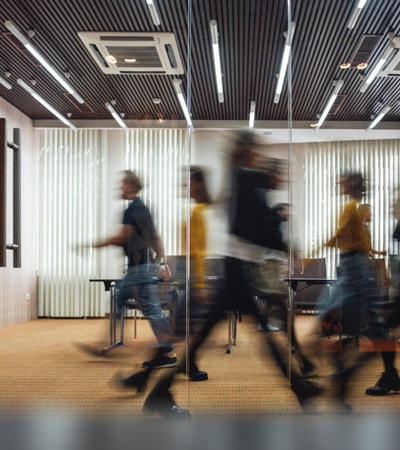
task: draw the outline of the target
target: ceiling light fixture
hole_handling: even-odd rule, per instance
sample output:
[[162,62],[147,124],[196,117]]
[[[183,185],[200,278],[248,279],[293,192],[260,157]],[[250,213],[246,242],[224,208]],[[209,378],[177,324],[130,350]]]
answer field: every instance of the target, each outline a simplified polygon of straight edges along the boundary
[[373,68],[366,78],[360,89],[361,92],[364,93],[383,67],[396,45],[391,41],[386,49],[375,66]]
[[337,80],[333,81],[334,89],[329,100],[324,109],[315,127],[316,132],[321,126],[325,120],[337,97],[339,92],[343,85],[343,80]]
[[2,77],[0,75],[0,85],[1,85],[10,90],[12,87],[11,83],[10,83]]
[[17,83],[19,84],[27,91],[38,101],[53,114],[60,120],[74,131],[77,131],[77,128],[69,121],[59,112],[54,108],[44,99],[32,89],[30,85],[25,82],[21,79],[17,79]]
[[180,103],[181,107],[186,119],[187,123],[190,128],[193,127],[189,111],[186,104],[181,88],[181,86],[182,80],[177,79],[173,79],[174,86],[178,96],[178,99]]
[[374,128],[382,119],[388,112],[392,107],[392,106],[393,105],[389,104],[387,105],[386,105],[371,123],[367,128],[367,131]]
[[44,57],[31,45],[29,41],[11,21],[8,20],[3,23],[7,28],[25,47],[43,66],[80,104],[84,104],[84,101],[80,95],[76,91],[58,71],[50,65]]
[[367,0],[359,0],[356,5],[352,13],[352,15],[349,21],[347,26],[349,29],[353,29],[358,18],[362,10],[367,2]]
[[290,55],[291,47],[295,26],[295,22],[290,22],[289,26],[288,31],[283,34],[286,38],[285,46],[280,68],[274,101],[274,103],[278,103],[280,98],[286,73]]
[[128,129],[127,125],[125,123],[117,112],[112,105],[112,104],[107,102],[105,105],[112,115],[113,117],[123,129]]
[[114,55],[108,54],[105,59],[107,59],[105,60],[111,64],[115,64],[117,63],[117,59],[113,56]]
[[154,25],[159,26],[160,24],[160,20],[158,14],[158,13],[154,0],[146,0],[150,14],[152,18]]
[[220,103],[224,102],[223,90],[222,77],[221,65],[218,36],[219,36],[216,20],[210,20],[210,27],[212,40],[212,44],[214,63],[215,72],[217,87],[218,94],[218,98]]
[[249,123],[249,128],[254,128],[255,114],[255,108],[256,104],[255,101],[251,101],[250,106]]
[[345,70],[350,68],[351,67],[351,63],[347,62],[348,63],[342,63],[340,66],[341,69]]

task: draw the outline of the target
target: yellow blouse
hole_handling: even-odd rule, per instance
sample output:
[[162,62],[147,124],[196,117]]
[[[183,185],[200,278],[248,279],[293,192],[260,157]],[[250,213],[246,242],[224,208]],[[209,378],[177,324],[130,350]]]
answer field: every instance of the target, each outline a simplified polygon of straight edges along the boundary
[[353,200],[346,204],[344,209],[340,217],[338,230],[335,234],[326,244],[326,246],[334,247],[338,247],[342,253],[355,250],[365,252],[371,252],[371,243],[368,230],[364,225],[358,210],[358,200]]
[[[206,263],[205,259],[207,252],[207,233],[206,224],[204,216],[204,213],[208,205],[204,203],[200,203],[192,206],[190,221],[190,257],[192,285],[195,288],[202,288],[206,287],[205,279],[206,269]],[[186,224],[184,225],[183,242],[183,254],[186,254]]]

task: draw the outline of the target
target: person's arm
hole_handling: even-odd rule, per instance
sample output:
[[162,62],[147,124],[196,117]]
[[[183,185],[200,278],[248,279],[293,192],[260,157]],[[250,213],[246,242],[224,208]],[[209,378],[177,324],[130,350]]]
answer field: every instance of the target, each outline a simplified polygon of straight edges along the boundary
[[98,241],[92,244],[92,247],[96,248],[100,248],[105,247],[111,245],[120,246],[124,246],[129,240],[135,232],[133,226],[125,224],[121,226],[119,232],[107,238]]
[[167,281],[171,278],[172,274],[167,263],[167,258],[165,252],[164,245],[160,236],[156,229],[154,229],[152,237],[152,247],[156,254],[156,262],[159,262],[161,269],[161,276],[164,281]]

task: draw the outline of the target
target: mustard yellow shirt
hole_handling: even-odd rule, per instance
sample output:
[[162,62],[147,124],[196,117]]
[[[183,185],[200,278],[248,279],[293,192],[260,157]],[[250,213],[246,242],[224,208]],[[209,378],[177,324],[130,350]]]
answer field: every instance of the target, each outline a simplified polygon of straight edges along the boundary
[[[190,221],[190,247],[191,275],[193,283],[192,286],[195,288],[202,288],[206,287],[205,279],[206,269],[206,263],[205,259],[207,252],[207,232],[204,214],[208,204],[200,203],[192,206]],[[184,225],[183,242],[184,247],[183,250],[184,255],[186,252],[186,224]]]
[[326,244],[326,246],[334,247],[338,247],[342,253],[355,250],[365,252],[371,252],[371,245],[370,236],[368,230],[363,223],[360,215],[358,211],[358,200],[354,200],[347,203],[340,217],[338,229],[335,234]]

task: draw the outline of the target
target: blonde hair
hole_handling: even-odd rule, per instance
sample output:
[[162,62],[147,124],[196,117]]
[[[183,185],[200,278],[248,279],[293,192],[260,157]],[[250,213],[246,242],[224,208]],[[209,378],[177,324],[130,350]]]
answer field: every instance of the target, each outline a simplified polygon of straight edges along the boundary
[[124,171],[123,172],[123,176],[125,181],[130,184],[138,191],[140,191],[142,188],[142,184],[140,179],[136,173],[134,171],[130,170],[126,170]]

